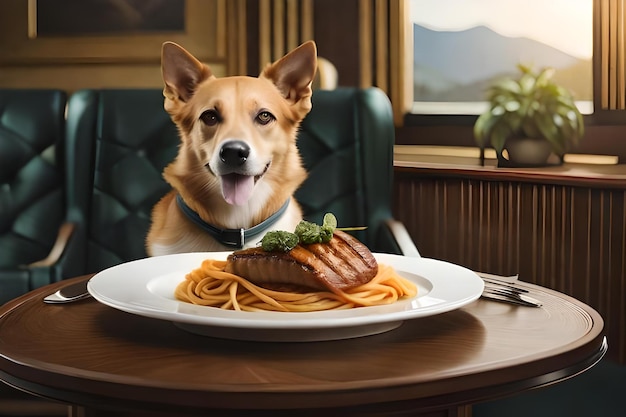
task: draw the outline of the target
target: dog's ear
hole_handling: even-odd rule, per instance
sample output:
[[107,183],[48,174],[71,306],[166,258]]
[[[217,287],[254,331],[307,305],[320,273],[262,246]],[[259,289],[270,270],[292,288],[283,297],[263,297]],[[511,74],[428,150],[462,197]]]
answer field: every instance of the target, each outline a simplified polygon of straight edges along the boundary
[[199,61],[182,47],[172,42],[165,42],[162,46],[161,60],[163,81],[165,85],[164,90],[164,95],[172,106],[181,101],[186,103],[193,94],[198,84],[203,81],[213,76],[209,67]]
[[292,51],[277,61],[267,66],[260,76],[268,79],[275,84],[281,93],[292,105],[297,103],[307,113],[311,107],[311,96],[312,92],[311,85],[317,69],[317,52],[315,43],[312,41],[308,41]]

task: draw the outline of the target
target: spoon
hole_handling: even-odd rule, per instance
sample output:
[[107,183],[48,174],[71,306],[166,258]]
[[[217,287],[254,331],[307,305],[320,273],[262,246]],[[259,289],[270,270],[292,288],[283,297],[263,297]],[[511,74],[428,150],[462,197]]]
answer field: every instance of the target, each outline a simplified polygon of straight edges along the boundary
[[46,303],[56,304],[63,303],[68,303],[84,299],[91,296],[89,292],[88,293],[87,286],[88,280],[84,280],[82,281],[68,285],[49,295],[42,300]]

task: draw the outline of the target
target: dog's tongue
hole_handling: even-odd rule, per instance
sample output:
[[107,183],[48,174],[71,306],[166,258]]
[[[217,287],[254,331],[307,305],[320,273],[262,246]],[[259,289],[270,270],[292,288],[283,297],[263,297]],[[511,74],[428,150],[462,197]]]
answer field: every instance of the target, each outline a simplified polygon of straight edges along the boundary
[[224,198],[229,204],[236,205],[244,205],[248,200],[252,192],[254,185],[254,177],[237,174],[228,174],[222,176],[222,191]]

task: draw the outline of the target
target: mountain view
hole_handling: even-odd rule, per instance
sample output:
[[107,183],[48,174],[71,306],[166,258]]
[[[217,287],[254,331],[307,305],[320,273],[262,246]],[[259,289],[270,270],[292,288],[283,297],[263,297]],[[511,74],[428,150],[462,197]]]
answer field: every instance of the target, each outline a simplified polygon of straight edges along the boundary
[[487,87],[493,80],[506,75],[514,75],[518,73],[517,67],[518,63],[531,66],[538,70],[545,67],[552,67],[556,69],[555,80],[567,88],[580,100],[590,100],[592,96],[592,68],[591,61],[577,58],[548,45],[528,38],[516,38],[503,36],[483,25],[462,31],[436,31],[414,24],[414,101],[433,101],[437,102],[464,101],[484,101]]

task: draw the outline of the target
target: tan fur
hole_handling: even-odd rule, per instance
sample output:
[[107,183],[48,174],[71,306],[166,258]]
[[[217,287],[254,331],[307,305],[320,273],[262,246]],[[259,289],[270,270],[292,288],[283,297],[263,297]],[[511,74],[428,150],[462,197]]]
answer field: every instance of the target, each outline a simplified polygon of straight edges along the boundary
[[[316,70],[316,50],[314,42],[307,42],[266,68],[258,78],[241,76],[216,78],[207,65],[201,63],[181,47],[168,41],[162,47],[162,68],[164,83],[164,106],[179,129],[181,144],[177,157],[164,171],[164,178],[174,189],[155,205],[152,214],[152,225],[146,240],[147,250],[150,256],[186,252],[223,250],[227,249],[183,216],[176,204],[175,197],[178,192],[190,208],[197,212],[205,222],[221,228],[249,228],[263,221],[275,212],[291,197],[291,202],[286,212],[272,229],[293,230],[302,217],[301,210],[292,195],[306,177],[296,145],[296,134],[300,123],[311,108],[311,84]],[[245,166],[247,171],[260,177],[254,186],[251,196],[245,204],[235,205],[226,202],[221,192],[219,150],[224,141],[244,141],[252,150]],[[220,115],[219,121],[213,125],[204,122],[202,116],[205,111],[213,111]],[[276,119],[267,124],[259,123],[261,112],[270,112]],[[245,242],[248,247],[257,243]]]

